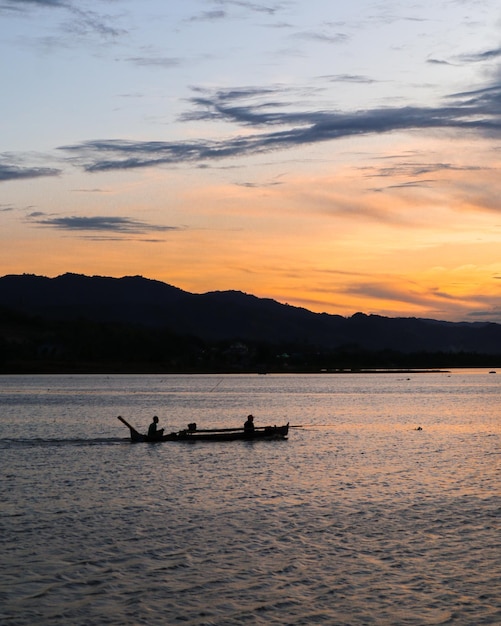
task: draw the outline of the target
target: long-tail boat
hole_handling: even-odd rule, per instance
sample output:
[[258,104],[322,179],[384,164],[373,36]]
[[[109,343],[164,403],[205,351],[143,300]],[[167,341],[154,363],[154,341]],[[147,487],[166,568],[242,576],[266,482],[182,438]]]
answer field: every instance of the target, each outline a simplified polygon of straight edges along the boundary
[[142,434],[127,422],[122,416],[116,417],[126,426],[129,428],[131,443],[148,442],[155,443],[169,441],[185,442],[208,441],[233,441],[238,440],[275,439],[286,439],[289,431],[289,423],[281,426],[275,426],[255,427],[252,432],[245,431],[243,427],[237,428],[198,429],[195,423],[189,424],[188,428],[175,432],[164,434],[162,429],[155,438],[150,437],[146,434]]

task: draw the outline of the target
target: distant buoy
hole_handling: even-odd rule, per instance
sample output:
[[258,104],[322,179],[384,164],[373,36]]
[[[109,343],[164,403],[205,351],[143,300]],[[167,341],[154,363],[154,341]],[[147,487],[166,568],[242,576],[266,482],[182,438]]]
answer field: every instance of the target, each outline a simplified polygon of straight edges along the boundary
[[416,431],[421,431],[423,430],[421,426],[417,426],[419,427],[415,428]]

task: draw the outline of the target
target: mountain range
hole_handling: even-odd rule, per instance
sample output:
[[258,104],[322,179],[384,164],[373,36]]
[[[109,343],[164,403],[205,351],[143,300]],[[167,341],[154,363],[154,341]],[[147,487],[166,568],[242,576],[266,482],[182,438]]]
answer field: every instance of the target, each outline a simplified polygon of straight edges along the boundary
[[221,291],[193,294],[162,282],[137,276],[118,278],[79,275],[68,273],[54,278],[25,274],[0,277],[0,339],[11,346],[15,332],[20,333],[21,319],[51,325],[52,332],[59,325],[91,324],[140,330],[150,336],[167,332],[174,336],[189,336],[203,342],[224,342],[232,341],[269,344],[275,346],[293,346],[295,350],[370,352],[393,351],[399,353],[431,353],[501,355],[501,324],[485,322],[450,322],[419,318],[394,318],[358,313],[350,317],[320,313],[235,291]]

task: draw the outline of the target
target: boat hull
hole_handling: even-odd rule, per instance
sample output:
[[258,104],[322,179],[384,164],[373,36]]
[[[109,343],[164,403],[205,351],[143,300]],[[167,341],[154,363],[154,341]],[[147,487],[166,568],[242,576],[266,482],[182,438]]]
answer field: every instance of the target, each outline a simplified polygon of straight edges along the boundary
[[178,434],[177,440],[182,441],[233,441],[242,440],[249,441],[263,439],[284,439],[288,436],[289,424],[281,426],[270,426],[263,428],[255,429],[254,433],[247,433],[242,430],[231,432],[211,432],[183,431]]

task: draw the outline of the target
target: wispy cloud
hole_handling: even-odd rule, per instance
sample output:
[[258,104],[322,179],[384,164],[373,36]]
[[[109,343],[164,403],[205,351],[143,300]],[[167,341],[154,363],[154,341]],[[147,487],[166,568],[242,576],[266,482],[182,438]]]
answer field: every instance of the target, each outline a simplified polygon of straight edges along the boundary
[[0,3],[0,10],[18,11],[27,10],[31,7],[46,8],[54,8],[67,7],[69,3],[65,0],[2,0]]
[[232,17],[235,12],[231,9],[240,9],[240,12],[251,13],[264,14],[269,16],[273,16],[280,12],[288,3],[281,2],[273,3],[265,3],[253,2],[242,0],[211,0],[216,8],[199,12],[186,19],[187,22],[204,22],[217,21]]
[[116,26],[116,18],[109,16],[100,14],[94,11],[89,10],[85,10],[75,6],[70,6],[69,10],[71,14],[71,20],[67,23],[69,31],[82,35],[93,33],[97,34],[105,38],[116,38],[125,34],[127,31]]
[[370,77],[364,75],[352,74],[337,74],[333,75],[322,76],[321,79],[331,82],[355,83],[360,84],[372,84],[378,81]]
[[501,47],[472,53],[467,53],[455,56],[451,59],[438,59],[431,56],[426,62],[430,64],[449,66],[457,66],[467,64],[475,64],[477,63],[495,61],[501,58]]
[[300,146],[355,136],[390,133],[396,131],[467,131],[493,138],[501,136],[501,83],[475,90],[452,94],[442,100],[442,106],[432,107],[415,106],[385,107],[354,111],[318,110],[294,110],[290,103],[290,94],[275,88],[247,88],[206,92],[199,91],[190,99],[194,109],[183,116],[183,120],[212,121],[224,122],[234,125],[253,128],[256,132],[242,134],[219,140],[199,139],[175,142],[164,141],[92,140],[60,148],[81,160],[84,169],[90,172],[219,160],[294,148]]
[[[68,16],[62,26],[62,31],[66,35],[70,34],[79,36],[96,35],[106,39],[113,39],[125,34],[127,31],[117,26],[117,20],[116,16],[106,15],[90,9],[82,8],[81,3],[70,0],[0,0],[0,13],[15,13],[19,15],[24,13],[28,14],[36,9],[58,9],[64,12]],[[56,41],[53,37],[51,41]]]
[[196,15],[191,16],[187,21],[190,22],[197,22],[212,21],[224,19],[227,15],[226,11],[218,9],[219,10],[204,11]]
[[501,47],[497,48],[475,53],[462,55],[458,57],[460,61],[474,63],[494,60],[500,58],[501,58]]
[[273,187],[278,186],[284,184],[279,181],[274,181],[258,183],[254,182],[247,181],[245,182],[239,182],[233,183],[237,186],[252,189],[257,189]]
[[183,63],[182,59],[176,57],[160,56],[142,56],[140,57],[130,57],[125,60],[139,66],[147,67],[148,66],[152,67],[167,68],[177,67]]
[[[376,169],[366,167],[363,175],[367,178],[388,178],[393,179],[396,177],[402,177],[419,178],[425,175],[436,174],[441,174],[451,172],[468,172],[485,170],[485,167],[464,165],[459,166],[452,163],[439,163],[431,161],[427,163],[417,161],[413,162],[408,162],[404,156],[397,157],[395,157],[396,163],[390,166],[380,167]],[[430,179],[426,182],[434,181],[436,179]]]
[[270,2],[266,3],[256,2],[252,2],[245,0],[214,0],[216,5],[226,6],[230,7],[233,6],[257,13],[262,13],[270,15],[275,15],[291,2]]
[[39,212],[29,214],[28,217],[33,224],[40,226],[76,232],[87,232],[91,231],[106,232],[111,232],[119,234],[144,234],[154,232],[163,232],[183,230],[182,228],[172,226],[156,225],[126,217],[106,216],[82,217],[78,216],[58,217],[51,217]]
[[430,59],[427,59],[426,63],[434,65],[441,65],[448,66],[455,65],[449,61],[442,59],[432,58],[428,58]]
[[360,296],[363,298],[367,298],[398,302],[402,304],[411,302],[411,303],[422,306],[427,306],[438,301],[447,301],[456,300],[450,294],[438,292],[432,289],[420,288],[415,284],[404,282],[404,285],[391,283],[386,281],[378,282],[376,281],[366,282],[361,281],[356,284],[347,285],[341,290],[345,293]]
[[108,193],[108,190],[100,188],[76,188],[78,189],[73,189],[72,191],[80,193]]
[[12,165],[0,163],[0,182],[15,180],[37,178],[44,177],[57,176],[62,172],[59,169],[47,167],[36,167]]
[[344,43],[349,40],[349,36],[344,33],[331,33],[323,31],[303,31],[291,35],[292,38],[312,41],[321,43],[336,44]]

